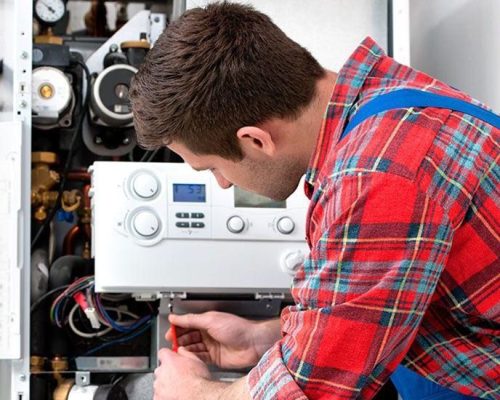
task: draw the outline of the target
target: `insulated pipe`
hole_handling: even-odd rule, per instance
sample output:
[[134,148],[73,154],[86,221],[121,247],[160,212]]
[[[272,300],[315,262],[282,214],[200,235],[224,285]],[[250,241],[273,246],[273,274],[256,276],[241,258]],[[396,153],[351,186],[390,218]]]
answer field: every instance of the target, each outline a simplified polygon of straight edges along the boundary
[[[37,356],[43,359],[47,354],[47,343],[48,317],[48,302],[46,299],[30,313],[30,355]],[[42,249],[37,249],[32,253],[31,262],[31,305],[47,292],[49,275],[48,260],[48,255],[46,250]]]

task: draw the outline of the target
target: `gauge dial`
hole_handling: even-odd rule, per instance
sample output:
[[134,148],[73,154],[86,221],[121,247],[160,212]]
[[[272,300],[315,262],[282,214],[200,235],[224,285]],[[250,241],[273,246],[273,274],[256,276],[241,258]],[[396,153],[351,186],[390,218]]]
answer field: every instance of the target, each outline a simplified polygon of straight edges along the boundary
[[42,23],[49,24],[54,24],[63,18],[65,11],[65,5],[64,0],[36,0],[34,10],[37,17]]

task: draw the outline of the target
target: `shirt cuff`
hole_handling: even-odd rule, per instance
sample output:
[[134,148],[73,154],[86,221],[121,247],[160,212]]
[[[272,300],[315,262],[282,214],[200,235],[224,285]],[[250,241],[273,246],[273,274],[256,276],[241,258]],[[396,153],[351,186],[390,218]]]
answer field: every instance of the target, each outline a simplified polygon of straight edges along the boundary
[[307,398],[290,374],[288,369],[282,358],[281,345],[281,340],[265,353],[257,365],[252,369],[248,375],[248,385],[252,399],[265,400],[301,400]]

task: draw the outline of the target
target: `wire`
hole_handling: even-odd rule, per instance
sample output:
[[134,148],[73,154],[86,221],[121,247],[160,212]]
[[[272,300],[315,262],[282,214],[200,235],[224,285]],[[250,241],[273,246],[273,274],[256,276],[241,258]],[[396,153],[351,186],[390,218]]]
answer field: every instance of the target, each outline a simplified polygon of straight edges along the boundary
[[48,298],[59,291],[63,290],[69,287],[71,285],[65,285],[53,289],[48,292],[47,292],[39,298],[32,304],[30,309],[30,313],[33,313],[40,304]]
[[148,330],[151,326],[151,320],[145,324],[139,329],[137,331],[122,337],[109,342],[104,343],[90,350],[83,354],[83,356],[87,356],[105,348],[121,343],[129,341],[139,336]]
[[102,336],[108,333],[114,329],[111,327],[106,328],[100,331],[92,333],[87,333],[80,330],[75,326],[73,318],[74,318],[74,314],[79,307],[80,307],[79,304],[75,304],[72,308],[69,314],[68,319],[69,325],[72,331],[79,336],[84,338],[88,338],[88,339]]
[[141,158],[140,157],[140,162],[145,162],[148,158],[152,152],[150,151],[145,151],[145,152]]
[[146,161],[147,162],[151,162],[159,151],[160,149],[161,148],[155,149]]
[[[64,315],[64,311],[66,306],[69,299],[71,299],[74,293],[81,291],[94,284],[93,276],[86,276],[77,280],[68,286],[68,288],[55,299],[52,304],[50,311],[50,317],[51,321],[55,323],[58,327],[62,327],[63,325],[60,320],[59,315]],[[62,308],[62,312],[58,311]]]
[[81,67],[85,71],[86,77],[86,91],[83,100],[81,112],[77,115],[77,123],[69,147],[66,162],[64,166],[63,172],[59,186],[57,199],[54,206],[34,237],[31,243],[31,250],[33,251],[38,241],[53,219],[58,209],[58,205],[61,201],[67,177],[67,173],[71,163],[76,142],[83,125],[84,120],[86,115],[90,98],[91,86],[91,74],[86,64],[82,61],[78,59],[72,60]]

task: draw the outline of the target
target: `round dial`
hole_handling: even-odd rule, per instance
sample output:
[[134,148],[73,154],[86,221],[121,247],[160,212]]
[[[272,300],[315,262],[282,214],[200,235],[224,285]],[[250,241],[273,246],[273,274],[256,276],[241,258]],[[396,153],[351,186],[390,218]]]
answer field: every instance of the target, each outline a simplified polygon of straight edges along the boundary
[[226,224],[227,228],[231,233],[236,233],[234,234],[240,233],[244,230],[245,226],[245,222],[241,217],[237,216],[232,216],[227,220]]
[[132,226],[135,231],[140,237],[147,238],[151,237],[156,235],[160,228],[160,223],[158,217],[153,213],[149,211],[145,210],[141,210],[134,215],[132,222]]
[[132,181],[132,189],[135,194],[139,197],[143,199],[149,199],[155,196],[159,190],[159,184],[156,178],[150,174],[146,172],[142,172],[137,174]]
[[295,225],[293,221],[290,217],[284,217],[280,218],[277,222],[277,228],[280,233],[284,234],[288,234],[292,233],[295,227]]
[[36,0],[35,3],[34,9],[36,17],[42,22],[46,24],[54,24],[63,18],[65,11],[65,5],[64,0]]

